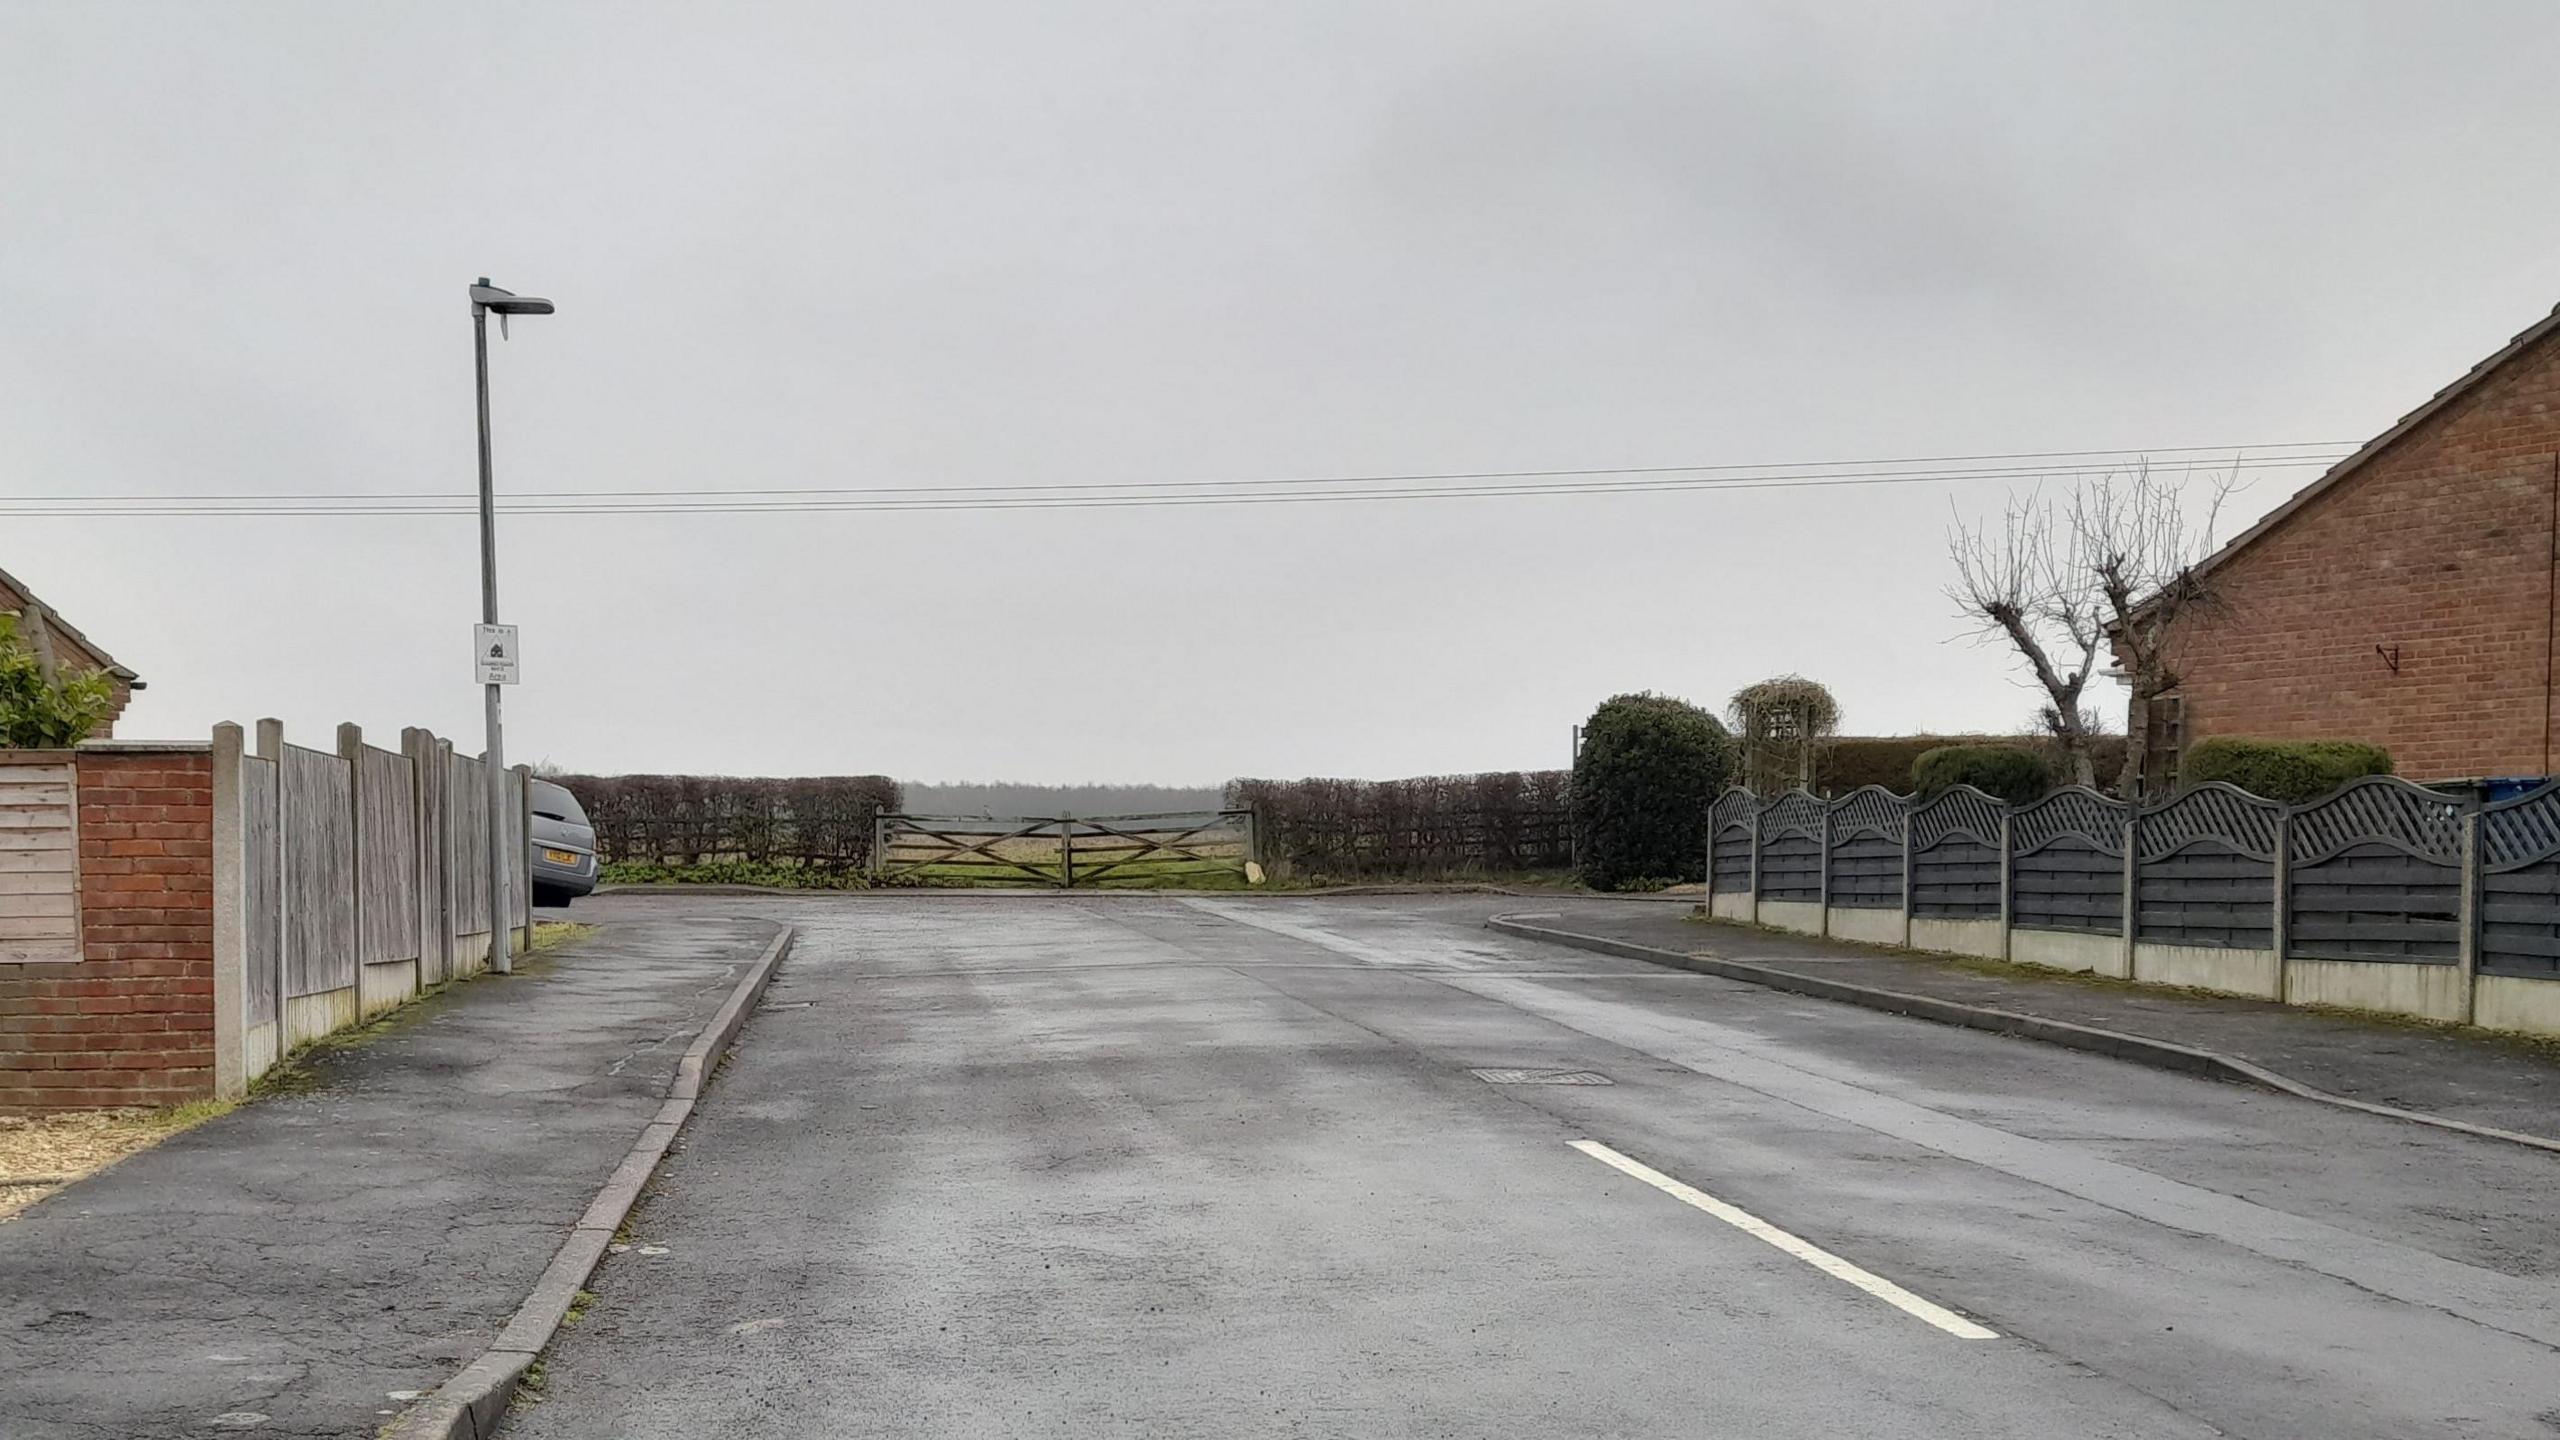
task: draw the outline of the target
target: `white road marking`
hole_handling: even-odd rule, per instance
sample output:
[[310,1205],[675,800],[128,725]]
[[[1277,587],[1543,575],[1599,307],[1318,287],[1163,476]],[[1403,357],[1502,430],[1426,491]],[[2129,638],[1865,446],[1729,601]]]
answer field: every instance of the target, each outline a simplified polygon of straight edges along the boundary
[[1852,1285],[1962,1340],[1999,1339],[1997,1333],[1772,1225],[1743,1210],[1658,1171],[1599,1142],[1574,1139],[1571,1147],[1741,1230],[1787,1254]]

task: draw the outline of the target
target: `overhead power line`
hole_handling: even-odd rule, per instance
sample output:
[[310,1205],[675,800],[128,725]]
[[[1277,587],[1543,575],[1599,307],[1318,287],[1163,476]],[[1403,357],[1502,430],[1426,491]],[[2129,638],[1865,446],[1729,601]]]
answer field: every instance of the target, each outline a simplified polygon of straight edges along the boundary
[[[1922,484],[1988,480],[2038,482],[2139,465],[2178,475],[2327,467],[2351,451],[2350,445],[2328,442],[2237,447],[2176,446],[2133,450],[2048,451],[1864,461],[1794,462],[1324,476],[1277,479],[562,491],[523,492],[500,498],[500,509],[513,514],[719,514],[1113,508],[1594,495]],[[27,516],[428,516],[474,513],[472,497],[450,492],[311,492],[264,494],[53,495],[0,500],[0,514]],[[2002,461],[2045,461],[2041,464],[1993,464]]]

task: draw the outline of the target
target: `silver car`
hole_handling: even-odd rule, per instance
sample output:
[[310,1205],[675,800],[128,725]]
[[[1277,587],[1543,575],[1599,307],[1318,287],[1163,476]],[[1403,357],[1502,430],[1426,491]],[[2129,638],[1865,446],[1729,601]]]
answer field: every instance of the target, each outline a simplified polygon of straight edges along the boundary
[[529,868],[532,904],[557,908],[593,891],[597,884],[598,866],[595,831],[575,796],[569,790],[548,781],[537,779],[529,781]]

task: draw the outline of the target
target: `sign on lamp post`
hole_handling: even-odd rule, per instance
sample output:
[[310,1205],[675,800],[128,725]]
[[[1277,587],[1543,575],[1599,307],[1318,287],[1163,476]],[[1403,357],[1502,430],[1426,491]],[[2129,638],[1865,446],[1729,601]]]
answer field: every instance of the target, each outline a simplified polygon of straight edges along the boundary
[[485,686],[514,684],[520,682],[518,639],[518,627],[513,624],[495,624],[483,623],[475,626],[476,683]]

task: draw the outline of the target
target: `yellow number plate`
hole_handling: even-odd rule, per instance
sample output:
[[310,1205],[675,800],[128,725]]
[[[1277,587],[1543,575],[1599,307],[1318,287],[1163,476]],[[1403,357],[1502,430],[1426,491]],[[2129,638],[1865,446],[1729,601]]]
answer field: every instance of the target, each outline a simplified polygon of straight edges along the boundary
[[576,865],[580,859],[574,852],[546,848],[543,852],[544,859],[551,863],[561,865]]

